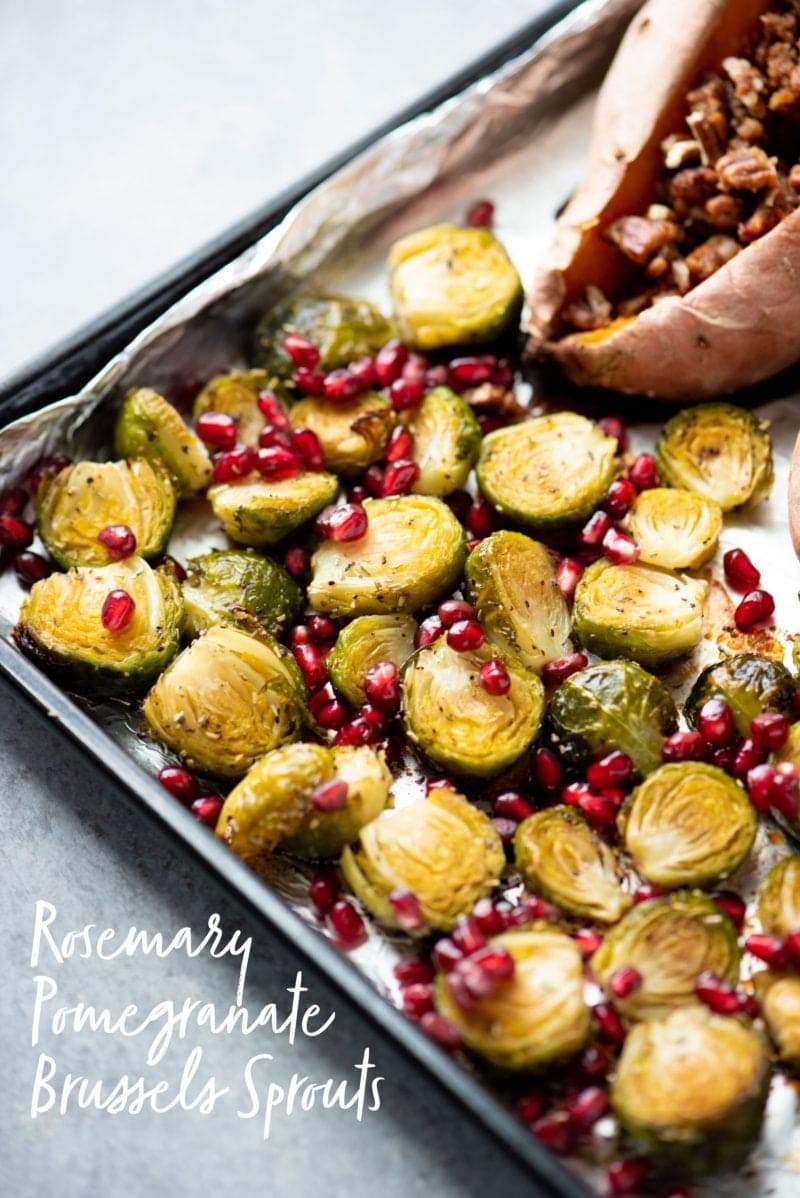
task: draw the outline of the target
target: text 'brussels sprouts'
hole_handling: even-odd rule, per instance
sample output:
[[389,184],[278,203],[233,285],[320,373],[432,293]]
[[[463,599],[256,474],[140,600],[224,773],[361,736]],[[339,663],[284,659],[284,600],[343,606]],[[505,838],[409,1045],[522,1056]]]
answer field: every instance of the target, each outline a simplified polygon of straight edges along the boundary
[[260,627],[276,636],[284,631],[302,607],[302,592],[285,570],[270,559],[249,550],[219,550],[198,556],[187,563],[187,577],[182,586],[185,631],[190,638],[218,623],[239,623],[244,631],[258,631]]
[[484,438],[476,471],[480,488],[488,500],[498,511],[534,528],[547,529],[584,519],[600,505],[615,475],[617,443],[590,420],[572,412],[558,412],[496,430]]
[[128,393],[119,412],[115,428],[115,452],[121,458],[133,458],[140,457],[159,462],[171,476],[180,495],[190,495],[207,487],[211,480],[212,467],[209,455],[203,443],[187,425],[177,410],[153,389],[141,387]]
[[625,844],[639,873],[649,881],[666,888],[706,884],[726,878],[740,866],[750,853],[757,829],[757,816],[743,787],[718,767],[698,762],[684,762],[664,765],[652,773],[635,790],[623,809],[619,820]]
[[658,487],[643,491],[638,494],[625,522],[639,549],[639,562],[669,569],[699,568],[714,556],[722,526],[722,510],[715,501],[697,493],[683,489]]
[[287,333],[297,333],[309,340],[320,352],[320,368],[324,371],[346,366],[358,358],[373,354],[394,336],[394,326],[370,301],[338,296],[318,296],[310,295],[291,300],[268,312],[259,322],[254,337],[254,362],[272,376],[288,378],[294,370],[294,364],[282,346]]
[[417,623],[413,617],[404,615],[375,615],[358,617],[346,625],[339,634],[327,661],[331,678],[337,690],[355,707],[367,701],[364,684],[368,670],[374,665],[383,662],[391,662],[400,670],[413,652]]
[[452,588],[461,575],[466,554],[466,538],[463,528],[448,507],[440,499],[424,496],[405,496],[395,498],[365,500],[364,507],[368,520],[368,532],[359,540],[348,542],[325,541],[312,557],[312,577],[307,594],[310,605],[318,611],[337,616],[418,611]]
[[690,652],[698,643],[702,634],[706,584],[702,581],[653,567],[636,565],[617,565],[600,560],[585,571],[576,589],[573,616],[575,632],[585,647],[603,657],[628,657],[650,668]]
[[[145,685],[161,672],[178,650],[181,620],[181,603],[178,585],[169,570],[152,570],[141,558],[133,557],[104,566],[75,568],[65,574],[55,573],[35,584],[23,602],[14,635],[21,647],[47,670],[74,687],[99,692],[114,692]],[[135,602],[134,615],[121,632],[108,632],[102,621],[102,608],[109,594],[118,588],[127,592]]]
[[208,494],[214,513],[221,521],[228,536],[238,543],[255,547],[275,544],[318,514],[326,506],[334,501],[339,489],[338,479],[330,473],[307,471],[294,477],[268,481],[254,472],[238,482],[219,484],[210,488]]
[[454,791],[441,789],[433,792],[425,799],[374,820],[361,829],[356,847],[344,849],[341,860],[343,875],[352,890],[384,927],[401,928],[389,897],[396,890],[410,891],[418,902],[422,923],[419,934],[435,929],[450,930],[459,916],[470,912],[475,903],[494,889],[505,862],[502,844],[487,816]]
[[428,391],[419,407],[409,414],[407,426],[414,439],[412,457],[420,472],[413,488],[415,493],[443,497],[464,486],[477,456],[481,440],[480,428],[472,410],[466,401],[445,386]]
[[269,380],[264,370],[251,370],[246,372],[234,372],[214,377],[202,388],[195,401],[193,411],[194,421],[205,412],[219,412],[231,417],[237,424],[237,441],[257,449],[259,435],[267,422],[258,406],[258,396],[268,385]]
[[228,778],[242,776],[260,756],[298,738],[306,715],[304,686],[293,656],[265,632],[253,637],[232,627],[218,625],[195,639],[159,678],[144,702],[143,713],[152,735],[174,750],[192,767]]
[[509,658],[503,658],[510,678],[510,687],[506,694],[492,695],[480,684],[479,673],[482,663],[497,656],[497,651],[487,645],[472,652],[458,652],[448,645],[446,637],[441,637],[434,644],[419,651],[408,662],[403,675],[402,717],[407,735],[431,761],[443,768],[464,776],[491,777],[518,760],[537,736],[544,708],[544,690],[540,680]]
[[352,475],[360,473],[370,465],[382,458],[395,422],[395,414],[390,399],[372,392],[368,392],[344,404],[334,404],[325,399],[310,398],[302,399],[291,407],[289,415],[292,429],[309,428],[316,434],[328,469],[342,475]]
[[731,708],[738,732],[745,737],[750,736],[750,725],[755,716],[766,710],[790,713],[793,708],[795,684],[790,673],[781,663],[754,653],[745,653],[731,656],[703,669],[685,702],[685,714],[688,721],[695,727],[700,710],[708,699],[722,699]]
[[409,234],[394,243],[389,253],[390,283],[396,320],[403,342],[416,349],[429,350],[450,346],[492,342],[517,324],[522,306],[522,285],[518,274],[502,244],[489,230],[440,224]]
[[667,423],[657,443],[655,456],[661,479],[672,486],[686,488],[717,502],[724,511],[747,505],[751,507],[768,496],[773,482],[772,447],[768,423],[751,412],[727,403],[709,403],[682,410]]
[[775,864],[759,886],[758,895],[758,913],[765,932],[784,938],[794,932],[800,930],[800,856],[790,856],[784,858]]
[[498,1067],[514,1071],[539,1069],[579,1052],[589,1038],[591,1022],[583,991],[582,959],[575,942],[566,934],[553,928],[540,926],[501,934],[490,941],[490,947],[505,949],[515,960],[514,976],[491,996],[478,1002],[468,1012],[458,1006],[449,994],[446,976],[438,975],[435,986],[436,1004],[440,1013],[457,1026],[466,1046]]
[[780,1060],[794,1071],[800,1070],[800,975],[791,975],[773,979],[762,996],[762,1012],[769,1034],[777,1049]]

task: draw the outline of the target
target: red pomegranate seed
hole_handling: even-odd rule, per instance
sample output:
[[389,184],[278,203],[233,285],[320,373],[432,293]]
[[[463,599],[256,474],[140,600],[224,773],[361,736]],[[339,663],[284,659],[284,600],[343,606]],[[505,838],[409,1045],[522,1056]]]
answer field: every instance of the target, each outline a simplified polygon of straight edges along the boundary
[[628,755],[618,750],[614,750],[598,761],[591,764],[586,771],[586,779],[593,788],[600,789],[626,782],[633,776],[633,762]]
[[295,366],[300,366],[313,368],[320,363],[320,352],[308,339],[300,334],[292,332],[286,335],[283,341],[283,348]]
[[579,948],[581,955],[584,960],[591,958],[598,949],[602,943],[603,937],[597,932],[590,928],[582,928],[573,934],[573,938]]
[[341,882],[338,873],[335,869],[327,868],[316,873],[309,886],[309,899],[319,915],[324,916],[330,911],[341,892]]
[[763,933],[751,934],[745,939],[744,946],[746,950],[773,969],[777,971],[784,971],[788,969],[790,960],[786,942],[778,936]]
[[213,480],[217,483],[229,483],[237,480],[249,474],[254,470],[256,463],[256,455],[254,450],[247,446],[242,445],[217,455],[214,459],[213,472]]
[[316,710],[315,718],[320,727],[332,730],[341,730],[348,721],[348,712],[340,700],[336,699]]
[[750,738],[745,738],[736,748],[731,766],[734,776],[740,779],[744,779],[752,769],[764,761],[766,754],[762,747],[758,745]]
[[26,480],[34,497],[44,482],[54,477],[67,466],[71,464],[71,459],[62,455],[57,455],[42,459],[34,465]]
[[129,526],[123,524],[107,526],[101,530],[97,537],[98,541],[104,545],[113,559],[120,560],[135,553],[137,546],[136,536]]
[[777,774],[775,767],[770,764],[763,763],[755,766],[747,772],[746,779],[748,795],[753,806],[759,811],[765,812],[769,810],[773,802],[773,789]]
[[556,1114],[546,1114],[534,1121],[530,1126],[532,1133],[552,1152],[559,1155],[563,1155],[571,1149],[573,1142],[573,1136],[566,1115],[560,1117]]
[[479,672],[479,680],[482,687],[490,694],[495,696],[504,695],[510,690],[511,682],[507,667],[498,659],[491,659],[481,664]]
[[378,384],[383,387],[390,385],[401,376],[402,369],[408,359],[408,349],[398,340],[394,339],[386,343],[374,358],[374,368],[375,378]]
[[788,763],[782,763],[777,766],[776,773],[772,786],[772,803],[775,809],[789,821],[794,823],[800,810],[800,774],[795,766]]
[[449,599],[441,603],[437,610],[437,614],[443,626],[448,629],[458,622],[466,620],[474,620],[478,617],[475,608],[465,600]]
[[624,999],[641,987],[643,980],[641,973],[634,966],[623,966],[616,969],[612,974],[609,980],[609,989],[614,998]]
[[586,781],[575,781],[566,785],[561,792],[561,802],[568,805],[578,805],[581,799],[594,794]]
[[0,496],[0,513],[15,516],[21,515],[27,505],[29,498],[27,491],[20,487],[14,487]]
[[741,592],[749,592],[758,587],[761,580],[760,572],[754,565],[746,553],[738,547],[725,553],[723,559],[723,563],[726,580],[733,588]]
[[528,1124],[536,1120],[543,1111],[545,1107],[545,1098],[543,1094],[536,1092],[529,1092],[521,1097],[517,1102],[517,1114],[522,1122]]
[[514,385],[514,370],[510,363],[507,359],[499,359],[491,380],[494,385],[509,389]]
[[453,1051],[459,1048],[461,1043],[461,1034],[454,1025],[434,1011],[424,1013],[420,1020],[420,1026],[430,1039],[447,1051]]
[[615,787],[607,786],[598,791],[598,795],[609,803],[618,811],[623,805],[627,796],[625,791],[620,787]]
[[471,505],[466,516],[466,528],[474,538],[482,538],[488,536],[494,529],[495,522],[493,511],[484,498],[478,498]]
[[592,547],[601,545],[606,535],[612,527],[610,518],[606,512],[598,509],[590,518],[584,526],[580,534],[580,540],[583,545]]
[[583,572],[583,565],[576,558],[565,557],[560,560],[556,568],[556,579],[562,594],[567,601],[571,601]]
[[443,973],[449,973],[465,955],[451,938],[445,937],[438,940],[432,951],[433,962],[437,970]]
[[368,523],[367,515],[363,506],[355,504],[342,504],[327,506],[316,519],[315,530],[320,537],[338,542],[348,542],[361,539],[367,533]]
[[616,828],[617,808],[616,804],[603,795],[591,793],[582,795],[578,800],[577,804],[579,808],[593,826],[600,830],[610,831]]
[[366,937],[366,929],[362,917],[352,904],[346,899],[339,899],[333,905],[328,914],[328,923],[331,930],[344,946],[353,947],[363,942]]
[[405,931],[412,932],[420,930],[423,926],[423,917],[418,899],[410,890],[398,888],[389,893],[389,903],[399,924]]
[[632,1158],[615,1161],[609,1165],[606,1171],[606,1177],[609,1194],[615,1197],[619,1195],[627,1195],[641,1187],[647,1177],[648,1167],[644,1161]]
[[488,200],[479,200],[467,211],[466,221],[469,226],[490,228],[493,226],[494,214],[494,206],[492,202]]
[[389,463],[384,472],[381,488],[381,497],[385,498],[406,495],[410,493],[419,476],[419,467],[412,461],[402,459]]
[[747,593],[736,608],[734,612],[734,620],[739,630],[747,630],[768,619],[774,613],[775,603],[772,595],[763,590],[756,589]]
[[795,970],[800,969],[800,930],[796,930],[788,934],[786,938],[786,949],[792,965]]
[[27,585],[32,585],[51,575],[53,568],[52,564],[42,556],[32,551],[24,551],[14,556],[13,565],[20,582]]
[[323,471],[326,465],[325,460],[319,440],[316,434],[310,428],[300,428],[292,432],[290,441],[291,449],[299,459],[304,469],[317,472]]
[[382,710],[393,711],[397,706],[400,699],[400,692],[399,673],[397,667],[392,661],[378,662],[369,668],[365,677],[364,689],[369,702]]
[[451,779],[445,776],[440,776],[429,779],[426,783],[426,795],[437,790],[454,790],[456,789]]
[[472,915],[484,936],[490,937],[498,934],[503,931],[505,926],[502,913],[489,897],[478,901],[473,908]]
[[458,392],[490,382],[497,364],[496,358],[490,355],[455,358],[450,362],[448,372],[448,381],[451,388]]
[[636,491],[633,485],[628,479],[620,478],[611,485],[603,503],[603,508],[612,519],[618,520],[625,516],[630,509],[636,496]]
[[509,927],[517,927],[524,926],[541,919],[551,921],[558,917],[558,910],[553,904],[537,896],[531,896],[527,895],[519,901],[517,905],[509,911],[507,921]]
[[606,1002],[601,1002],[592,1007],[592,1015],[598,1028],[598,1035],[614,1043],[621,1043],[625,1036],[625,1030],[621,1018],[613,1006]]
[[433,1011],[434,1007],[434,990],[430,982],[417,982],[407,985],[402,992],[402,1006],[406,1015],[413,1019],[418,1020],[426,1013]]
[[500,982],[508,980],[514,976],[515,964],[514,959],[506,948],[489,946],[479,950],[469,958],[469,963],[479,969],[482,973],[495,982]]
[[479,623],[474,619],[458,620],[447,630],[447,644],[456,651],[462,653],[477,650],[482,646],[485,640],[485,634]]
[[614,416],[607,416],[598,421],[598,425],[605,435],[615,438],[618,442],[618,453],[622,453],[626,451],[628,447],[628,441],[627,434],[624,423],[620,417]]
[[726,981],[708,970],[699,975],[695,985],[695,993],[699,1000],[717,1014],[724,1015],[733,1015],[739,1012],[739,1000],[733,988]]
[[195,430],[198,436],[205,444],[221,450],[231,450],[236,443],[237,435],[237,422],[229,415],[222,412],[208,411],[200,414],[195,421]]
[[602,540],[603,555],[613,564],[619,565],[632,564],[638,560],[640,553],[639,547],[630,536],[612,527],[607,531]]
[[389,394],[393,407],[398,411],[406,411],[418,407],[424,397],[425,391],[425,382],[418,379],[407,379],[399,376],[391,385],[389,389]]
[[292,373],[292,381],[294,385],[302,394],[313,397],[322,397],[326,390],[326,377],[318,368],[299,367]]
[[554,659],[543,666],[541,673],[542,680],[549,684],[559,684],[572,675],[588,666],[588,657],[583,653],[578,652]]
[[706,750],[706,743],[702,734],[698,731],[682,731],[673,734],[666,739],[662,747],[662,758],[663,762],[699,761],[704,758]]
[[594,1079],[606,1077],[610,1071],[613,1059],[612,1050],[609,1046],[600,1042],[595,1042],[585,1049],[578,1061],[578,1067],[583,1076]]
[[427,646],[438,640],[444,631],[444,627],[438,616],[434,615],[427,618],[420,624],[415,635],[415,648],[419,649]]
[[341,368],[332,371],[325,376],[324,383],[324,396],[330,403],[345,403],[363,393],[365,387],[362,379],[345,368]]
[[31,544],[33,537],[33,531],[30,525],[7,513],[1,513],[0,518],[0,545],[16,551],[24,550]]
[[359,717],[365,720],[373,726],[380,732],[384,732],[390,715],[383,709],[377,707],[370,703],[365,703],[360,708],[358,713]]
[[375,380],[375,369],[372,357],[365,356],[351,363],[348,368],[351,374],[358,378],[362,385],[362,390],[368,390],[374,386]]
[[470,965],[468,960],[463,959],[457,965],[447,976],[446,983],[449,996],[461,1010],[468,1011],[474,1008],[478,1001],[489,996],[493,992],[494,986],[490,979],[485,978],[483,974]]
[[102,607],[101,618],[103,626],[111,633],[120,633],[128,626],[134,614],[136,605],[134,600],[128,592],[122,589],[114,589],[107,595]]
[[561,784],[563,773],[563,769],[560,759],[552,750],[545,748],[535,748],[531,754],[530,760],[533,784],[538,789],[546,791],[556,791]]
[[744,922],[746,911],[746,904],[740,896],[730,891],[717,891],[711,897],[715,903],[732,922],[738,932],[741,928]]
[[707,745],[705,759],[708,764],[712,764],[726,772],[731,772],[734,758],[735,745],[712,749]]
[[258,449],[256,460],[256,468],[263,478],[274,480],[280,480],[295,477],[302,472],[302,464],[300,458],[292,451],[281,446],[277,445]]
[[285,551],[283,558],[283,562],[286,569],[293,578],[303,578],[307,573],[310,566],[310,557],[306,550],[299,547],[291,547]]
[[435,973],[433,966],[429,962],[417,957],[408,957],[397,962],[393,968],[393,976],[402,988],[410,985],[429,982],[433,980]]
[[737,988],[736,993],[739,1005],[740,1012],[752,1019],[758,1018],[762,1012],[760,1006],[754,995],[748,993],[741,988]]
[[[313,715],[336,699],[336,695],[332,683],[328,681],[311,693],[308,702],[309,711]],[[296,644],[302,644],[309,643],[309,641],[297,640],[299,641],[291,641],[292,647]],[[302,625],[301,627],[294,631],[302,631]]]
[[301,643],[311,640],[320,645],[330,645],[336,640],[337,632],[335,625],[327,616],[313,614],[308,617],[306,625],[300,625],[293,628],[290,637],[290,643]]
[[788,738],[790,725],[785,715],[775,712],[766,711],[755,716],[750,725],[751,734],[755,742],[768,749],[773,751],[781,749]]
[[588,1087],[580,1092],[568,1105],[568,1111],[570,1120],[579,1131],[587,1131],[609,1111],[609,1103],[606,1091],[599,1087]]
[[223,800],[216,795],[204,795],[195,799],[191,805],[192,812],[198,821],[208,827],[216,827],[223,804]]
[[334,740],[334,744],[352,746],[375,744],[380,738],[382,729],[378,728],[370,720],[359,714],[355,716],[340,727]]
[[306,685],[310,689],[314,689],[329,680],[327,667],[322,660],[316,647],[309,643],[300,643],[292,646],[292,652],[301,671]]
[[638,492],[658,487],[660,482],[654,458],[651,454],[643,453],[636,458],[628,470],[628,477]]
[[408,381],[425,383],[426,378],[429,367],[428,359],[422,355],[417,353],[411,353],[403,367],[401,373],[404,380]]
[[512,820],[519,823],[533,814],[533,808],[521,795],[515,792],[505,792],[495,798],[492,804],[492,811],[494,815]]
[[458,918],[451,934],[451,938],[454,944],[461,950],[462,954],[468,956],[486,946],[486,941],[476,920],[470,915],[458,916]]
[[279,397],[275,392],[268,390],[263,390],[258,394],[257,406],[266,419],[268,424],[281,431],[290,431],[290,423],[288,415]]
[[433,389],[440,386],[446,385],[448,380],[448,374],[446,365],[440,364],[429,368],[425,376],[425,383],[426,389]]
[[315,809],[324,813],[328,813],[341,810],[347,806],[349,791],[349,784],[342,780],[332,779],[318,785],[312,790],[310,798],[312,805]]
[[402,460],[408,460],[413,452],[414,440],[410,431],[402,426],[398,426],[394,429],[386,451],[386,461],[395,462]]
[[277,446],[287,450],[291,449],[291,437],[288,432],[279,429],[270,425],[266,425],[259,435],[258,441],[261,448],[269,448]]
[[159,771],[158,778],[159,783],[175,798],[185,804],[189,804],[197,797],[198,785],[196,778],[189,770],[179,766],[170,765],[164,767]]
[[367,493],[373,497],[381,497],[382,493],[384,472],[382,467],[376,464],[372,464],[366,471],[363,476],[363,482]]
[[658,886],[649,883],[645,883],[638,887],[633,894],[633,900],[636,905],[663,896],[666,892]]
[[736,734],[736,727],[732,711],[728,705],[723,700],[716,698],[711,698],[704,703],[697,718],[697,727],[707,742],[715,747],[723,747],[729,744]]

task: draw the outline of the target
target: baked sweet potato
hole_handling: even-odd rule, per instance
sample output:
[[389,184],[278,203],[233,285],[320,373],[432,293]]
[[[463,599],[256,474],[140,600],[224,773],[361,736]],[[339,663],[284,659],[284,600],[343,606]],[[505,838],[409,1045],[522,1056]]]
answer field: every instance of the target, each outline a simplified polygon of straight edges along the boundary
[[[797,145],[772,156],[775,122],[797,121],[798,111],[778,111],[785,94],[787,109],[800,100],[782,86],[763,48],[757,48],[763,73],[739,55],[759,37],[779,40],[784,31],[775,22],[796,20],[783,0],[649,0],[630,25],[598,97],[588,166],[582,184],[560,218],[548,258],[535,279],[530,299],[529,352],[555,359],[573,382],[684,402],[726,394],[771,375],[800,358],[800,212],[796,177]],[[700,156],[698,176],[710,182],[713,204],[699,214],[704,237],[714,233],[714,221],[733,221],[733,234],[715,237],[731,256],[706,277],[697,261],[697,205],[683,219],[664,201],[665,139],[682,136]],[[717,71],[717,86],[728,114],[721,146],[728,159],[710,152],[688,104],[688,93],[710,78]],[[658,231],[669,243],[666,264],[636,255],[636,246],[620,253],[619,221],[634,215],[660,219]],[[683,288],[671,281],[674,295],[660,282],[638,312],[621,315],[637,274],[647,262],[684,281]],[[759,195],[751,177],[730,178],[731,151],[766,165]],[[602,311],[592,328],[591,314],[582,328],[565,318],[588,289]],[[764,94],[746,90],[745,67]],[[784,56],[797,56],[795,33]],[[696,283],[687,263],[701,275]],[[683,263],[679,277],[675,259]]]

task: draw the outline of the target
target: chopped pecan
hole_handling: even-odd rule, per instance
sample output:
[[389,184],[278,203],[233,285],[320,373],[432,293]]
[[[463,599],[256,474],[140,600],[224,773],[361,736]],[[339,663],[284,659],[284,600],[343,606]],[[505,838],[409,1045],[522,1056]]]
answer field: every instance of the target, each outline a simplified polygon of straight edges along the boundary
[[680,134],[671,134],[661,142],[661,147],[664,157],[664,165],[669,170],[675,170],[699,159],[700,155],[700,145],[694,138],[690,138]]
[[701,166],[696,168],[686,168],[678,172],[672,179],[670,185],[670,191],[673,203],[680,204],[704,203],[717,189],[717,178],[715,172],[710,168]]
[[720,234],[715,234],[693,250],[686,257],[686,263],[691,275],[692,283],[696,284],[710,277],[721,267],[738,253],[740,248],[736,241],[731,237]]
[[716,163],[720,186],[724,190],[741,190],[753,192],[772,189],[778,185],[778,177],[774,160],[769,158],[759,146],[749,146],[730,150]]
[[720,193],[709,198],[704,205],[704,210],[707,220],[713,227],[723,229],[736,227],[742,218],[742,201],[729,194]]
[[679,232],[676,224],[668,220],[649,220],[645,217],[630,216],[618,219],[611,224],[605,234],[630,260],[639,265],[644,265],[669,242],[677,239]]
[[612,306],[597,286],[589,285],[586,289],[584,295],[573,301],[564,309],[563,316],[568,323],[580,330],[587,331],[605,326],[612,319]]
[[723,60],[723,67],[734,86],[735,95],[749,114],[754,117],[760,117],[764,115],[765,109],[764,97],[767,89],[765,79],[759,70],[745,58],[731,56]]
[[701,160],[705,166],[712,166],[727,148],[729,139],[727,120],[724,114],[718,113],[708,116],[701,112],[691,112],[687,118],[687,123],[693,136],[699,145]]
[[[474,409],[478,411],[489,410],[493,413],[507,417],[514,418],[529,414],[529,409],[518,401],[514,389],[490,383],[484,383],[474,388],[470,388],[462,393],[462,398]],[[607,324],[610,319],[610,304],[609,313],[602,323]],[[601,327],[601,325],[594,325],[590,327]]]
[[767,53],[766,64],[766,76],[773,88],[782,88],[788,86],[788,82],[797,63],[797,52],[794,45],[780,42],[771,45]]
[[765,204],[759,204],[749,218],[738,226],[737,234],[741,241],[748,243],[756,240],[772,230],[779,223],[780,218],[775,209]]
[[737,137],[742,141],[750,143],[754,143],[760,141],[765,135],[765,129],[763,123],[759,120],[748,116],[736,122],[735,126]]
[[795,164],[790,169],[788,177],[788,183],[795,192],[800,192],[800,164]]

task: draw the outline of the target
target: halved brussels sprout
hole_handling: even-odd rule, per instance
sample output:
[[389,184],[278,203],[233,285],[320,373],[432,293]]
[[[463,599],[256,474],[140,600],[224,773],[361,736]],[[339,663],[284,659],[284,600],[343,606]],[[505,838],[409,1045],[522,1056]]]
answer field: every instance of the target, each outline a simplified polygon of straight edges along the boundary
[[631,897],[622,887],[622,872],[615,853],[596,833],[578,811],[568,806],[557,806],[539,812],[519,823],[514,840],[515,862],[527,885],[573,915],[603,923],[615,923],[631,905]]
[[434,497],[411,495],[386,499],[367,499],[364,504],[368,519],[368,531],[361,539],[349,542],[324,541],[312,557],[312,578],[307,591],[308,602],[317,611],[337,616],[418,611],[452,588],[461,576],[467,549],[464,529],[444,502]]
[[217,484],[209,489],[208,497],[215,514],[221,521],[228,536],[238,543],[255,547],[275,544],[315,516],[326,506],[334,501],[339,489],[338,479],[330,473],[308,471],[291,478],[267,481],[255,472],[234,483]]
[[284,569],[269,558],[251,550],[218,550],[188,560],[186,580],[182,584],[185,630],[189,638],[218,623],[231,623],[240,625],[244,631],[257,631],[261,628],[274,635],[281,635],[301,610],[303,601],[302,591]]
[[758,913],[765,932],[784,938],[794,932],[800,930],[800,856],[788,856],[776,863],[771,869],[760,885],[758,892]]
[[444,636],[431,645],[418,651],[408,662],[403,673],[402,716],[406,733],[428,758],[442,768],[471,777],[493,777],[519,759],[538,734],[544,708],[544,688],[539,678],[523,668],[510,657],[502,656],[510,677],[510,689],[503,695],[492,695],[480,684],[479,673],[482,663],[501,655],[497,649],[485,644],[478,650],[463,653],[452,649]]
[[226,777],[240,777],[257,759],[273,749],[298,739],[306,715],[305,690],[300,673],[292,654],[265,632],[253,637],[230,626],[218,625],[197,637],[162,674],[144,701],[143,713],[151,734],[175,751],[193,768]]
[[762,995],[762,1013],[769,1034],[777,1049],[780,1060],[794,1071],[800,1070],[800,975],[789,975],[774,979]]
[[448,991],[446,975],[438,975],[435,985],[435,1000],[438,1011],[458,1028],[466,1046],[499,1068],[516,1071],[540,1069],[580,1051],[589,1039],[591,1023],[590,1012],[584,997],[581,955],[575,942],[563,932],[547,925],[505,932],[489,941],[490,947],[506,949],[515,960],[514,976],[490,997],[479,1001],[468,1012],[457,1005]]
[[395,314],[402,341],[416,349],[429,350],[450,346],[492,342],[518,325],[524,294],[519,276],[504,247],[489,229],[438,224],[418,231],[395,241],[389,253],[390,284]]
[[619,822],[625,845],[639,873],[649,881],[666,888],[708,884],[728,877],[743,863],[751,851],[757,828],[757,815],[741,785],[718,767],[698,762],[681,762],[664,765],[654,771],[633,792],[620,813]]
[[243,372],[232,372],[212,378],[197,395],[193,410],[194,421],[204,412],[221,412],[237,421],[237,441],[256,449],[260,434],[266,423],[266,418],[259,409],[257,401],[260,392],[268,387],[269,379],[264,370],[255,369]]
[[476,471],[478,482],[485,497],[500,512],[532,528],[547,529],[584,519],[600,505],[616,472],[617,441],[583,416],[570,412],[557,412],[494,431],[484,438]]
[[318,438],[328,469],[342,475],[355,475],[382,458],[395,422],[395,412],[389,399],[374,392],[367,392],[345,404],[333,404],[326,399],[306,398],[293,405],[288,414],[294,430],[305,427],[312,430]]
[[113,559],[105,545],[98,541],[98,534],[109,525],[126,524],[136,537],[138,555],[147,559],[160,554],[165,548],[174,518],[176,501],[174,488],[166,472],[158,465],[140,457],[130,462],[123,461],[100,463],[84,461],[66,467],[40,487],[36,503],[38,532],[49,553],[61,566],[104,565]]
[[294,332],[306,337],[321,353],[320,366],[325,371],[345,366],[358,358],[373,354],[395,335],[394,325],[376,306],[366,300],[337,296],[316,296],[310,295],[291,300],[268,312],[257,325],[254,338],[254,362],[273,376],[284,379],[290,375],[295,367],[283,348],[283,341],[287,333]]
[[433,929],[450,930],[459,916],[470,912],[475,903],[494,889],[505,863],[502,844],[488,817],[451,789],[440,789],[402,809],[387,812],[361,829],[356,847],[344,849],[340,863],[347,884],[384,927],[401,928],[389,896],[396,890],[410,891],[417,899],[423,925],[417,932],[422,935]]
[[650,566],[614,564],[600,559],[589,567],[580,579],[575,594],[573,613],[574,630],[584,647],[602,657],[627,657],[647,667],[657,666],[689,652],[699,643],[703,627],[703,607],[707,586],[703,581]]
[[661,764],[661,751],[664,740],[677,728],[677,709],[669,692],[660,681],[634,662],[610,661],[591,665],[571,676],[556,690],[550,701],[547,714],[549,727],[570,766],[579,767],[614,750],[620,750],[632,758],[637,774],[645,776]]
[[722,526],[722,510],[715,501],[695,492],[683,489],[658,487],[643,491],[638,494],[625,522],[630,533],[639,547],[639,562],[669,569],[699,568],[714,556]]
[[763,1038],[751,1027],[735,1018],[715,1015],[700,1005],[677,1009],[665,1018],[638,1022],[628,1034],[610,1090],[612,1108],[637,1149],[665,1169],[693,1176],[736,1166],[746,1157],[759,1132],[770,1079],[770,1067]]
[[508,651],[529,668],[537,672],[550,661],[571,652],[569,609],[557,582],[553,556],[544,546],[524,535],[513,531],[501,530],[483,539],[467,558],[465,574],[468,596],[476,609],[489,641]]
[[694,728],[701,708],[707,700],[714,698],[722,699],[732,710],[738,732],[745,737],[750,736],[750,725],[755,716],[766,710],[791,713],[793,708],[795,684],[791,674],[782,663],[753,653],[744,653],[730,656],[704,669],[698,677],[685,703],[684,712],[687,720]]
[[370,667],[380,662],[390,661],[400,670],[413,652],[417,624],[413,617],[405,615],[375,615],[359,617],[350,622],[339,634],[327,661],[331,678],[337,690],[355,707],[365,702],[364,680]]
[[631,966],[638,970],[642,979],[641,985],[625,997],[612,997],[612,1001],[627,1018],[635,1020],[648,1019],[665,1015],[675,1008],[697,1002],[695,990],[697,978],[708,970],[734,986],[738,980],[739,956],[736,928],[713,901],[699,891],[684,891],[638,904],[613,928],[606,933],[602,944],[591,960],[591,969],[607,990],[611,977],[620,967]]
[[481,440],[480,426],[471,408],[462,398],[446,387],[437,387],[426,394],[420,406],[409,415],[406,425],[414,436],[413,460],[419,468],[419,475],[413,489],[415,493],[443,497],[464,486],[477,457]]
[[682,410],[667,422],[656,445],[655,456],[660,478],[669,485],[689,489],[717,502],[724,512],[742,506],[753,506],[768,496],[774,479],[769,424],[754,413],[728,403],[708,403]]
[[[105,566],[74,568],[65,574],[55,573],[36,583],[23,601],[14,635],[19,645],[47,671],[79,689],[87,689],[94,693],[111,693],[144,686],[163,670],[179,648],[182,610],[179,587],[170,571],[150,568],[141,558],[132,557]],[[115,590],[125,590],[135,601],[135,611],[128,625],[120,632],[108,632],[102,621],[102,608],[109,594]]]
[[[241,858],[252,859],[279,846],[300,856],[319,857],[338,856],[343,847],[355,839],[361,827],[379,814],[387,801],[391,777],[380,755],[367,746],[328,748],[318,744],[296,743],[272,750],[255,763],[227,797],[217,824],[217,832]],[[346,781],[349,787],[347,806],[337,811],[324,814],[313,807],[311,796],[317,786],[334,778]]]
[[161,463],[171,476],[180,495],[190,495],[206,488],[211,481],[212,467],[209,455],[203,443],[187,425],[177,410],[157,392],[149,388],[141,387],[128,392],[118,415],[114,435],[115,453],[122,458],[144,458]]

